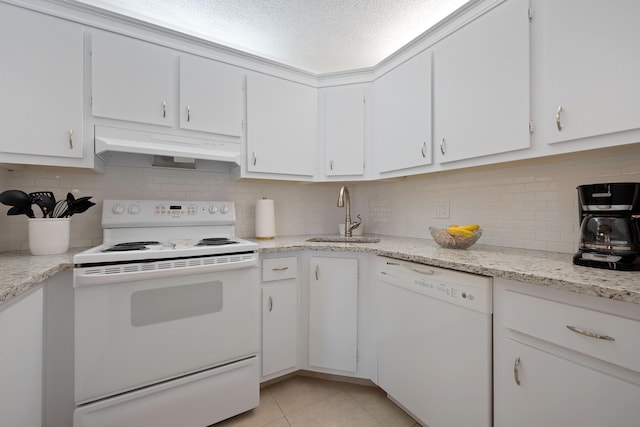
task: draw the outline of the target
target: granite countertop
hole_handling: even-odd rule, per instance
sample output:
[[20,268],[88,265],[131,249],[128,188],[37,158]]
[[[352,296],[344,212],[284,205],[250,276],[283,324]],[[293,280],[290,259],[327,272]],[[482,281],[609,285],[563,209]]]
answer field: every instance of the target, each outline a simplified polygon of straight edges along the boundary
[[85,249],[83,248],[73,248],[66,253],[58,255],[34,256],[28,251],[17,251],[0,253],[0,305],[7,302],[43,282],[48,278],[62,271],[72,269],[73,267],[72,259],[74,254]]
[[326,243],[306,242],[308,238],[316,236],[298,236],[278,237],[272,240],[258,240],[260,253],[302,250],[320,250],[375,253],[379,255],[472,273],[515,280],[604,298],[640,304],[640,271],[633,272],[615,271],[574,265],[572,261],[573,254],[508,248],[477,244],[466,250],[447,249],[439,247],[436,243],[429,239],[410,238],[381,235],[379,243]]
[[[369,253],[451,269],[494,277],[499,277],[610,299],[640,304],[640,272],[624,272],[577,266],[572,263],[572,254],[506,248],[477,244],[466,250],[444,249],[429,239],[410,238],[381,235],[378,243],[346,243],[308,242],[312,236],[299,235],[279,237],[271,240],[257,240],[260,254],[307,250]],[[0,304],[5,303],[61,271],[73,268],[72,256],[86,248],[74,248],[65,254],[49,256],[33,256],[27,251],[0,253]]]

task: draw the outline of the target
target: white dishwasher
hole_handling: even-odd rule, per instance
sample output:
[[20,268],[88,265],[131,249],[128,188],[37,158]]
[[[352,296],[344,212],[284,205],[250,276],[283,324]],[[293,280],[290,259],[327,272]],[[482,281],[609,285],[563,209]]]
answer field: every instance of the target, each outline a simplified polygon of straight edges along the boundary
[[422,424],[429,427],[488,427],[492,425],[492,278],[398,260],[379,256],[376,260],[378,326],[378,382],[391,398],[415,417]]

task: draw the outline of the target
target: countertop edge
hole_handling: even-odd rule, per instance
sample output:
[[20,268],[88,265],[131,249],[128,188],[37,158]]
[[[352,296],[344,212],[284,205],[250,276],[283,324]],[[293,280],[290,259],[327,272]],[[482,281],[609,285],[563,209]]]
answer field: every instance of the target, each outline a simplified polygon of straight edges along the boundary
[[[497,278],[501,278],[618,301],[640,304],[640,272],[620,272],[572,265],[570,254],[478,245],[466,250],[445,249],[437,246],[432,240],[379,235],[380,243],[308,242],[308,235],[278,237],[269,241],[257,240],[258,252],[262,254],[307,251],[366,253]],[[74,248],[65,254],[50,256],[33,256],[27,251],[0,253],[2,264],[0,268],[0,307],[45,281],[57,273],[73,268],[73,255],[88,248]]]

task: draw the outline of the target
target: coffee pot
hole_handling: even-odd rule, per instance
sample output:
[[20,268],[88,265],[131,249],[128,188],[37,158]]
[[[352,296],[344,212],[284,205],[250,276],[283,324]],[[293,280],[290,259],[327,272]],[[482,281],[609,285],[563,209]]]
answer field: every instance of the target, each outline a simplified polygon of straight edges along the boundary
[[580,231],[579,251],[573,257],[574,264],[585,266],[617,270],[640,270],[640,183],[603,183],[577,186],[579,203]]

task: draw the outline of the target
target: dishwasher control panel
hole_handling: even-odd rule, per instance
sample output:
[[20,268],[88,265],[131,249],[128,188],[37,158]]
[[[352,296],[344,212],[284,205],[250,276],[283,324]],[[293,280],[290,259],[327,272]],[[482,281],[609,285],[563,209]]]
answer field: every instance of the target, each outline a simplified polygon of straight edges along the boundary
[[422,295],[468,308],[472,310],[484,313],[492,313],[492,278],[488,277],[410,262],[377,256],[376,274],[378,280]]

